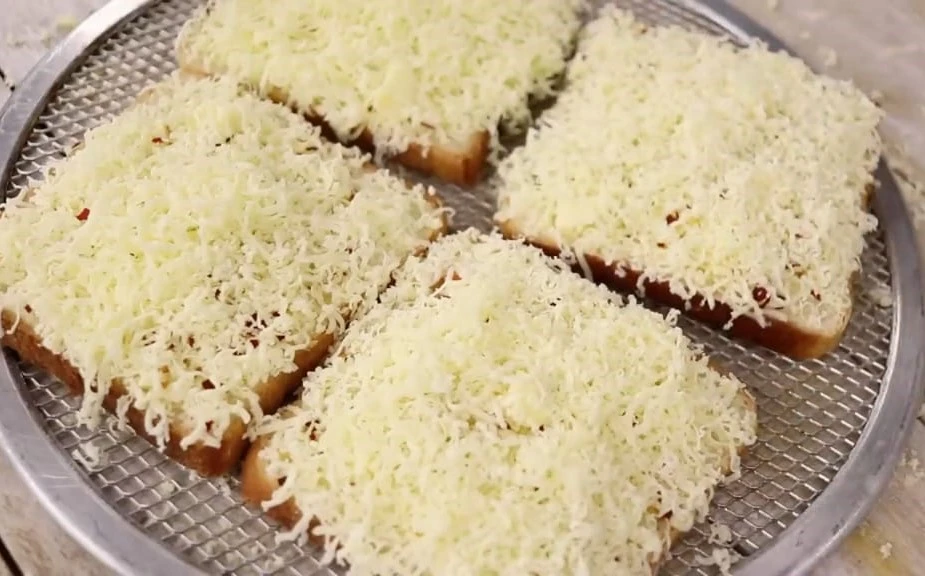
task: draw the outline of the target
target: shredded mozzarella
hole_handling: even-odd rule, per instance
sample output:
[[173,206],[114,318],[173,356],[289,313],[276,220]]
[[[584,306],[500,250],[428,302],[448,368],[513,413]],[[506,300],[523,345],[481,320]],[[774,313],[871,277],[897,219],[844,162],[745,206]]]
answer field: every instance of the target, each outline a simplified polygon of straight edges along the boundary
[[214,0],[185,27],[177,43],[181,64],[212,74],[227,74],[260,90],[266,95],[277,89],[290,98],[290,106],[322,116],[343,141],[353,139],[365,128],[372,134],[377,150],[393,153],[403,152],[411,143],[467,150],[473,137],[487,131],[496,139],[499,121],[513,127],[526,125],[530,118],[528,97],[551,95],[554,78],[564,69],[571,43],[581,23],[580,12],[587,0],[404,0],[397,2],[351,0]]
[[70,452],[72,458],[89,472],[98,470],[105,466],[107,458],[105,453],[92,440],[81,442],[75,449]]
[[731,567],[742,558],[735,550],[719,547],[714,547],[711,552],[710,556],[698,556],[694,558],[699,566],[716,566],[721,576],[732,576]]
[[155,492],[163,499],[167,499],[177,491],[177,486],[173,481],[169,480],[165,480],[158,484],[154,488]]
[[526,236],[559,244],[644,273],[643,279],[668,282],[673,293],[687,300],[700,293],[711,306],[716,300],[731,306],[734,318],[745,314],[763,323],[772,316],[814,332],[837,333],[851,311],[851,276],[858,271],[865,234],[876,227],[876,219],[866,212],[864,200],[882,146],[876,128],[882,112],[850,83],[818,76],[799,60],[756,44],[742,49],[718,38],[673,27],[646,28],[628,14],[609,7],[585,29],[569,71],[565,91],[529,134],[526,145],[501,162],[498,221],[513,224]]
[[704,516],[714,488],[726,471],[739,469],[738,448],[755,441],[756,416],[738,380],[715,373],[674,323],[567,271],[566,265],[522,244],[469,232],[447,237],[431,246],[425,259],[409,259],[377,306],[351,326],[329,364],[306,379],[301,404],[285,416],[266,417],[257,430],[272,435],[260,456],[273,478],[285,479],[266,507],[294,498],[304,515],[289,537],[304,533],[312,516],[321,520],[316,532],[328,539],[328,559],[349,562],[351,574],[650,574],[651,564],[664,553],[664,522],[683,532]]
[[729,545],[733,539],[733,534],[731,530],[727,525],[721,524],[710,524],[710,533],[708,536],[708,542],[712,544]]
[[320,334],[339,334],[351,313],[389,284],[391,271],[441,227],[442,211],[431,206],[422,187],[411,188],[383,171],[367,172],[367,158],[352,150],[324,142],[317,131],[289,110],[242,92],[232,81],[170,79],[116,119],[87,133],[85,145],[51,169],[38,190],[7,203],[0,227],[0,307],[18,313],[37,333],[45,347],[73,363],[87,383],[80,417],[93,426],[99,421],[101,402],[115,379],[122,382],[130,399],[117,405],[120,422],[131,405],[146,413],[145,428],[163,445],[174,422],[186,433],[180,444],[218,446],[233,415],[247,422],[260,411],[255,387],[271,377],[295,369],[295,353],[311,347]]

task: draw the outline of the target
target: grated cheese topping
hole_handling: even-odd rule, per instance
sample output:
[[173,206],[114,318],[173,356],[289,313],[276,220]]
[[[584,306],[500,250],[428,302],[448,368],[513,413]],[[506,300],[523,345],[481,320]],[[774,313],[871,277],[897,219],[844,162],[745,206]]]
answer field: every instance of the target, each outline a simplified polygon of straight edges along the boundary
[[260,454],[269,475],[284,480],[266,508],[294,498],[304,517],[288,536],[303,534],[312,516],[321,520],[316,532],[328,539],[326,561],[348,562],[351,574],[650,574],[650,565],[665,552],[666,523],[684,532],[705,515],[714,487],[726,472],[739,469],[737,448],[755,441],[756,416],[739,380],[714,372],[671,319],[666,319],[568,272],[566,265],[524,245],[469,231],[434,243],[425,259],[409,259],[377,306],[351,326],[328,365],[306,378],[301,404],[285,416],[267,417],[256,430],[271,437]]
[[0,305],[33,328],[48,349],[70,361],[88,384],[81,412],[81,420],[94,426],[99,420],[101,403],[113,380],[122,381],[131,400],[118,403],[120,420],[132,404],[146,414],[145,428],[163,447],[175,422],[185,433],[181,444],[217,446],[233,415],[246,421],[261,412],[254,387],[273,376],[294,370],[295,352],[310,348],[321,334],[339,334],[352,311],[377,295],[406,256],[423,245],[442,224],[443,211],[432,207],[421,186],[408,190],[403,182],[383,171],[367,172],[367,158],[344,147],[324,143],[318,131],[284,108],[242,92],[232,81],[183,81],[175,77],[145,94],[138,103],[111,122],[88,132],[84,146],[50,170],[37,190],[8,202],[0,226],[0,240],[7,248],[0,256]]
[[627,14],[610,7],[585,29],[563,93],[528,136],[526,144],[501,163],[498,221],[515,225],[523,235],[601,257],[607,262],[644,272],[644,279],[669,282],[672,292],[687,300],[700,293],[712,307],[717,300],[730,306],[734,317],[748,315],[763,324],[769,317],[793,323],[811,332],[837,333],[851,311],[851,276],[858,271],[865,233],[874,230],[877,220],[866,212],[865,197],[882,146],[876,128],[882,112],[850,83],[815,75],[801,61],[758,45],[740,49],[721,39],[672,27],[646,28]]
[[468,150],[472,138],[486,131],[496,139],[499,121],[516,128],[529,122],[528,96],[550,96],[554,77],[562,71],[580,22],[580,12],[587,0],[403,0],[399,2],[371,2],[364,0],[214,0],[186,26],[177,43],[181,64],[212,74],[227,74],[268,94],[280,90],[295,108],[322,116],[344,142],[356,138],[365,127],[372,134],[377,150],[399,154],[411,144]]
[[735,551],[727,548],[715,547],[711,551],[710,556],[695,556],[696,565],[703,566],[716,566],[718,571],[721,576],[732,576],[731,567],[741,559],[741,556]]
[[98,470],[106,465],[108,457],[92,439],[79,444],[77,448],[71,450],[70,454],[73,459],[85,469],[90,472]]

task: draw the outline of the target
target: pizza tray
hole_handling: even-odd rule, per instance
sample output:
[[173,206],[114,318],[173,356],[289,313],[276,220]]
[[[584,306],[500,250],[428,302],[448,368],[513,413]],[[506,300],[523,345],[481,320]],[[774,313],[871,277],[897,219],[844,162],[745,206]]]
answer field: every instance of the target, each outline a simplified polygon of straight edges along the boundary
[[[854,314],[840,348],[820,360],[797,362],[729,339],[710,329],[682,319],[684,331],[703,345],[716,361],[744,381],[758,400],[760,439],[744,460],[741,477],[718,490],[707,522],[697,527],[673,548],[673,558],[662,568],[661,575],[714,574],[718,570],[700,561],[712,553],[709,522],[727,526],[733,535],[731,548],[744,558],[733,569],[739,575],[781,576],[807,573],[863,519],[890,478],[922,401],[925,318],[920,260],[911,219],[885,162],[881,162],[873,208],[882,224],[865,251]],[[233,574],[321,575],[337,573],[318,564],[314,550],[276,541],[277,526],[239,498],[236,479],[207,480],[164,457],[145,440],[104,426],[93,432],[75,423],[76,402],[63,385],[21,363],[8,351],[0,362],[0,445],[40,501],[72,536],[117,573],[154,575]],[[0,191],[5,201],[39,178],[42,167],[79,141],[85,131],[123,109],[140,89],[174,69],[173,43],[183,22],[199,4],[199,0],[118,0],[95,13],[43,59],[15,92],[0,116]],[[757,37],[776,50],[786,47],[719,0],[615,0],[653,23],[678,23],[728,37],[741,44]],[[487,189],[465,191],[445,186],[440,190],[457,213],[455,226],[489,228],[493,202]],[[102,456],[98,465],[86,462],[97,449]]]

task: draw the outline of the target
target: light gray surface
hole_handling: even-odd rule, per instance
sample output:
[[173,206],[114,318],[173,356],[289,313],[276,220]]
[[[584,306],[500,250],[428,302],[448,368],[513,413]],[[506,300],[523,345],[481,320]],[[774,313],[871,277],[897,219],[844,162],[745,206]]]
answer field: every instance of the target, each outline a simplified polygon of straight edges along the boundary
[[0,68],[15,82],[21,81],[38,59],[76,24],[88,16],[96,9],[106,4],[106,0],[0,0]]
[[[849,386],[859,386],[858,390],[838,390],[838,384],[834,388],[828,388],[828,393],[860,392],[865,401],[860,405],[839,405],[841,401],[837,400],[833,401],[834,406],[843,413],[863,411],[873,408],[875,412],[879,409],[871,404],[871,392],[875,393],[876,385],[869,382],[871,374],[862,375],[862,381],[858,381],[858,374],[863,372],[854,373],[842,366],[831,372],[831,365],[826,369],[818,368],[821,372],[815,375],[811,372],[796,369],[791,363],[771,358],[768,354],[751,351],[743,351],[737,346],[724,343],[720,340],[714,340],[713,344],[720,347],[720,353],[729,364],[733,365],[733,372],[758,370],[761,382],[753,383],[759,390],[759,402],[763,407],[771,405],[775,409],[799,409],[805,406],[806,396],[800,396],[819,391],[812,388],[818,387],[824,383],[824,387],[829,387],[833,383],[825,381],[825,375],[831,377],[837,374],[839,378],[846,378]],[[125,506],[134,511],[130,513],[134,520],[149,519],[151,515],[151,508],[156,508],[158,504],[140,505],[138,501],[140,497],[135,497],[140,493],[146,496],[150,496],[150,488],[155,480],[159,482],[166,476],[173,478],[179,478],[178,483],[183,487],[191,488],[191,492],[195,492],[196,488],[204,483],[196,483],[194,479],[185,484],[182,477],[184,473],[176,466],[171,469],[170,463],[165,463],[153,456],[149,459],[142,454],[140,460],[150,460],[155,463],[152,470],[158,473],[152,476],[153,480],[141,480],[142,489],[138,492],[129,494],[119,482],[111,482],[105,478],[105,470],[90,475],[93,483],[100,487],[102,492],[106,494],[108,488],[110,496],[117,496],[116,500],[122,504],[125,513]],[[32,382],[33,399],[41,398],[45,402],[40,409],[42,419],[49,425],[55,423],[58,439],[67,446],[66,451],[88,436],[86,433],[67,425],[58,414],[59,411],[69,409],[74,405],[61,397],[61,390],[53,386],[48,386],[48,382]],[[884,316],[885,312],[879,311],[862,297],[860,305],[862,325],[855,328],[854,336],[848,335],[856,340],[854,346],[867,346],[885,354],[886,346],[882,340],[884,327],[888,332],[889,318]],[[828,479],[834,469],[833,467],[842,463],[846,446],[850,449],[850,443],[856,438],[861,424],[856,421],[848,427],[849,444],[838,444],[839,450],[835,451],[836,455],[832,461],[827,461],[823,458],[821,469],[807,468],[818,477]],[[776,499],[770,498],[768,493],[762,494],[760,486],[754,485],[749,489],[749,477],[747,473],[740,483],[739,488],[746,487],[746,495],[732,494],[735,485],[727,492],[727,507],[733,503],[748,503],[748,496],[760,495],[766,506],[774,503]],[[764,394],[767,402],[762,403],[761,386],[768,392],[773,391],[767,388],[769,384],[766,380],[772,377],[789,377],[792,381],[789,385],[797,390],[794,397],[781,399],[770,394]],[[70,132],[70,130],[61,130],[57,131],[53,129],[45,131],[45,136],[40,134],[31,150],[42,153],[49,151],[51,141],[68,141],[75,137],[73,133],[62,138],[62,132]],[[743,508],[742,518],[737,521],[745,525],[749,524],[749,516],[757,514],[757,521],[763,520],[760,513],[765,506],[755,507],[750,505],[748,514]],[[762,477],[760,465],[770,463],[774,458],[769,458],[756,464],[751,478],[751,482],[760,482]],[[769,447],[774,441],[780,441],[780,437],[786,437],[787,429],[771,431],[779,437],[768,435],[763,439]],[[811,455],[796,442],[790,442],[789,449],[796,449],[803,460],[803,465]],[[792,510],[784,508],[783,512],[792,516],[794,512],[799,512],[806,503],[806,498],[797,501]],[[693,557],[693,551],[688,545],[688,549],[681,547],[682,555],[680,562],[690,562]],[[790,551],[800,559],[807,561],[814,559],[814,554],[806,554],[805,549]],[[884,263],[875,254],[867,259],[867,264],[873,264],[876,269],[882,269]],[[858,483],[858,491],[862,496],[870,492],[875,486]],[[763,535],[765,539],[779,532],[777,525],[769,527],[766,523],[764,528],[768,533]],[[761,546],[761,539],[755,539],[753,534],[753,538],[744,538],[745,543],[755,546]],[[896,206],[884,205],[882,201],[877,209],[888,212],[892,209],[895,215]],[[225,563],[218,559],[212,561],[214,568],[228,568]],[[114,440],[103,434],[100,441],[104,446],[109,444]],[[77,113],[75,124],[80,127],[86,126],[86,121],[79,118]],[[92,99],[96,101],[108,101],[110,96],[102,97],[93,94]],[[182,532],[180,538],[174,538],[174,542],[179,541],[181,547],[188,547],[188,543],[183,541]],[[813,534],[803,534],[799,539],[805,542],[812,539]],[[835,358],[834,361],[843,361],[850,356],[850,352],[846,351],[840,358]],[[202,550],[192,549],[192,556],[203,557]],[[697,330],[691,329],[704,338],[706,331],[701,329]],[[727,510],[733,520],[740,514]],[[762,375],[760,371],[769,366],[771,371]],[[771,416],[771,421],[780,423],[780,417]],[[856,498],[845,497],[844,501],[857,501]],[[21,184],[26,179],[24,174],[18,179]],[[52,458],[54,467],[62,463]],[[145,446],[138,445],[136,450],[146,450]],[[34,452],[30,452],[30,458],[34,458],[35,451],[41,451],[36,448]],[[212,500],[222,500],[223,496],[219,495]],[[170,521],[157,523],[167,525],[169,529]],[[848,403],[854,402],[849,398],[842,398]],[[120,9],[125,8],[128,3],[122,3]],[[906,272],[917,272],[917,267],[914,271],[907,268]],[[781,556],[787,556],[786,553],[776,552]],[[895,442],[887,442],[891,446],[896,446]],[[81,529],[81,534],[86,536],[87,532]],[[676,560],[675,567],[679,569],[680,565]],[[41,163],[43,158],[39,157],[36,162]],[[907,408],[911,404],[907,402],[903,407]],[[880,477],[886,479],[885,471]],[[807,482],[813,478],[808,477],[803,482]],[[106,540],[105,533],[100,540]],[[827,540],[829,534],[822,534]],[[125,97],[118,100],[124,103]],[[794,394],[792,390],[788,390],[789,394]],[[130,62],[129,67],[136,65]],[[819,380],[820,373],[824,378]],[[201,528],[202,524],[193,528]],[[852,362],[846,362],[849,367]],[[138,453],[133,456],[138,459]],[[133,553],[135,548],[129,548]],[[722,493],[717,499],[721,500]],[[753,532],[760,533],[761,529]],[[1,413],[0,417],[6,421]],[[882,194],[881,197],[890,197]],[[868,282],[871,278],[868,273]],[[207,490],[206,493],[215,493]],[[793,519],[788,517],[787,522]],[[908,254],[904,257],[908,260]],[[138,480],[138,476],[132,479]],[[787,534],[797,534],[793,532]],[[218,561],[218,565],[213,564]]]

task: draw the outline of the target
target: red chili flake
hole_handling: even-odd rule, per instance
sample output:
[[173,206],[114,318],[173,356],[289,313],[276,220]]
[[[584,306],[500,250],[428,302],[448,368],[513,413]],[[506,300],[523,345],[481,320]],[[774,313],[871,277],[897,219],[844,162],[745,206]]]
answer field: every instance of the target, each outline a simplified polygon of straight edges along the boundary
[[770,300],[770,296],[766,288],[760,286],[756,286],[752,291],[752,295],[755,301],[763,308]]
[[157,144],[162,144],[165,142],[164,141],[161,137],[157,136],[153,138],[152,138],[151,142]]
[[814,289],[810,292],[812,297],[818,301],[822,300],[820,294]]
[[281,342],[285,340],[285,336],[281,334],[279,334],[276,336],[278,341]]
[[214,293],[214,295],[215,299],[219,299],[221,295],[221,291],[220,289],[216,289]]
[[27,305],[26,304],[24,308],[27,313],[31,313],[32,311],[32,310],[31,306]]
[[666,248],[666,244],[662,242],[658,242],[657,245],[660,248]]
[[209,380],[207,379],[202,382],[202,385],[201,385],[203,389],[210,390],[215,388],[215,385]]
[[85,221],[88,219],[90,212],[89,208],[86,208],[86,207],[81,210],[77,216],[76,216],[79,221]]
[[258,347],[259,343],[259,340],[257,339],[252,339],[249,341],[252,347],[254,348]]
[[673,211],[667,215],[666,218],[666,222],[669,226],[675,222],[679,219],[679,215],[677,211]]
[[195,341],[194,337],[190,336],[188,336],[187,341],[188,346],[192,347],[193,346],[195,345]]

